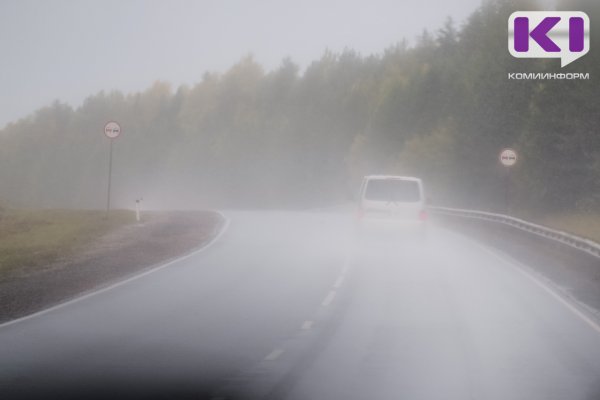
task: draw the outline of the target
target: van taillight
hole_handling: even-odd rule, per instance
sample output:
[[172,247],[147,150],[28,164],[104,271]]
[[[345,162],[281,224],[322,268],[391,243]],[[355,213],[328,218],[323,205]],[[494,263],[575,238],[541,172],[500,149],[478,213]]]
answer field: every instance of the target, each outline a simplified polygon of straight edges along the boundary
[[421,210],[419,214],[419,220],[423,221],[427,221],[428,217],[427,211],[425,210]]

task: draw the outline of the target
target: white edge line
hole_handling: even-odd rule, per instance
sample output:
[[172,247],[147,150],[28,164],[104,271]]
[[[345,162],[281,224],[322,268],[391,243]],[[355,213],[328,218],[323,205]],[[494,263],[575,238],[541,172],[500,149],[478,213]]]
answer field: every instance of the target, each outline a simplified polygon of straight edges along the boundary
[[573,314],[589,326],[598,333],[600,333],[600,325],[581,311],[566,298],[556,290],[546,284],[525,269],[526,267],[515,261],[501,255],[478,242],[472,241],[474,243],[481,249],[507,264],[546,292],[566,308]]
[[275,360],[284,353],[284,350],[280,349],[275,349],[265,357],[265,360],[268,361],[273,361]]
[[173,264],[191,257],[206,250],[219,240],[227,230],[231,221],[222,212],[216,211],[224,220],[225,222],[219,233],[206,244],[200,248],[185,255],[150,269],[139,274],[100,289],[56,305],[16,319],[5,322],[0,324],[0,329],[5,327],[25,321],[51,312],[89,298],[108,291],[146,276],[163,269]]

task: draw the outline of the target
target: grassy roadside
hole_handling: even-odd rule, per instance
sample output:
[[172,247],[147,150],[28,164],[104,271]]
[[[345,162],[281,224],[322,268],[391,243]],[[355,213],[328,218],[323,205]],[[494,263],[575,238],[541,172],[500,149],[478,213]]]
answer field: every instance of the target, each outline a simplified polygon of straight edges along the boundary
[[72,253],[82,246],[90,242],[113,229],[134,222],[134,217],[131,211],[120,210],[112,211],[108,219],[104,211],[74,210],[20,210],[2,209],[0,213],[0,279],[19,269],[40,267]]
[[567,232],[590,239],[596,242],[600,243],[600,214],[566,214],[562,215],[548,216],[543,218],[538,222],[549,227]]

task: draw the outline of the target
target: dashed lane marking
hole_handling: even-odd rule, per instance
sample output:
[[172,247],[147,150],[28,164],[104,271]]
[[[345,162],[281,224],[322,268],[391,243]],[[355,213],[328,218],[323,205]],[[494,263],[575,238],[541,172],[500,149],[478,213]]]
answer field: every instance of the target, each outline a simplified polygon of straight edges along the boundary
[[333,290],[331,291],[330,291],[326,298],[323,300],[322,305],[323,306],[329,306],[335,297],[336,296],[336,292]]
[[284,350],[280,349],[275,349],[265,357],[265,360],[268,361],[273,361],[280,357],[284,352]]
[[334,282],[333,288],[339,288],[342,284],[344,280],[344,276],[339,276],[335,283]]
[[341,275],[345,275],[348,271],[350,266],[351,261],[351,257],[349,253],[345,258],[344,263],[341,271]]
[[304,322],[301,327],[302,330],[310,330],[315,322],[311,321],[308,320]]

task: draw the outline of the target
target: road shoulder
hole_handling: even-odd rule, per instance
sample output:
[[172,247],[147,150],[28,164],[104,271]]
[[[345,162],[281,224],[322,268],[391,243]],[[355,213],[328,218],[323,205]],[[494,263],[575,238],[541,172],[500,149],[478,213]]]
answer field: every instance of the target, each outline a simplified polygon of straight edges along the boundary
[[124,226],[107,233],[98,240],[66,258],[50,263],[42,268],[24,275],[18,275],[0,282],[0,323],[24,316],[72,299],[86,293],[103,288],[206,245],[218,234],[225,221],[219,213],[206,211],[182,212],[148,212],[143,223]]

